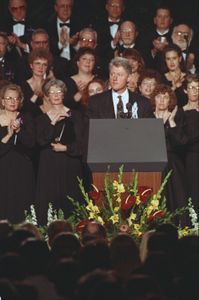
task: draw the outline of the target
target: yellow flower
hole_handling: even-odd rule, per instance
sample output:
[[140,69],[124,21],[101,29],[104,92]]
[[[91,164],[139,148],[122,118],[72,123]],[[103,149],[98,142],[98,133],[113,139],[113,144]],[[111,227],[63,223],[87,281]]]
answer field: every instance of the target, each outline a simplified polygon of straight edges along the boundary
[[102,225],[104,225],[105,224],[102,218],[103,217],[97,216],[96,221],[100,223]]
[[115,180],[114,179],[113,186],[116,191],[117,189],[117,193],[124,193],[125,191],[124,184],[123,183],[119,183]]
[[98,206],[94,205],[93,205],[92,201],[89,201],[89,203],[86,207],[87,210],[97,214],[100,212]]
[[153,210],[154,209],[152,205],[151,205],[147,207],[147,215],[150,215]]
[[153,200],[152,199],[151,204],[155,210],[156,209],[159,207],[159,201],[157,200]]
[[121,197],[118,197],[116,200],[116,202],[120,204],[121,202]]
[[128,224],[130,227],[133,223],[134,222],[131,222],[135,220],[137,215],[135,213],[131,213],[128,219],[127,218]]
[[114,224],[119,222],[119,218],[118,214],[115,214],[109,218],[112,222]]
[[95,214],[92,212],[90,212],[89,215],[89,219],[95,219]]
[[118,212],[120,208],[119,206],[118,206],[114,208],[114,213],[118,213]]
[[136,204],[139,205],[141,201],[140,200],[140,196],[136,196]]
[[140,236],[142,233],[140,230],[140,224],[134,224],[134,228],[136,235]]

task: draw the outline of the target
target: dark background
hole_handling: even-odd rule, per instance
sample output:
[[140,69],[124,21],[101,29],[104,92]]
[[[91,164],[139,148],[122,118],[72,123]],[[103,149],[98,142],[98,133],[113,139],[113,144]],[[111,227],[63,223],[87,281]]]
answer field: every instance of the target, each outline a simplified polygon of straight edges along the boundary
[[[186,22],[193,27],[194,31],[198,31],[199,7],[199,0],[168,0],[164,1],[152,0],[126,0],[126,16],[136,22],[139,28],[145,28],[152,24],[152,19],[155,7],[160,3],[166,4],[170,6],[173,12],[175,22]],[[74,0],[74,13],[81,18],[85,20],[88,24],[92,22],[93,17],[100,17],[100,15],[104,13],[106,0]],[[53,15],[54,9],[53,11],[54,0],[28,0],[28,14],[35,24],[42,24],[46,19],[46,21]],[[7,4],[8,0],[0,0],[0,18],[6,17],[8,13],[7,8]]]

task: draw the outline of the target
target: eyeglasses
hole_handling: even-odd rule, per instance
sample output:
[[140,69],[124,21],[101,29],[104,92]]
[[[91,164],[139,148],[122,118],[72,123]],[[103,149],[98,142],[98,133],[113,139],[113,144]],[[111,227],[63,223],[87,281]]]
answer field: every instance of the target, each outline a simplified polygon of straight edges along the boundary
[[49,91],[49,95],[54,95],[52,96],[57,95],[58,95],[58,96],[62,94],[64,92],[60,90],[56,91]]
[[123,33],[133,33],[135,31],[131,29],[121,29],[123,30],[119,30]]
[[189,86],[188,89],[193,91],[197,91],[198,93],[199,89],[199,86]]
[[120,8],[121,6],[121,5],[116,3],[113,3],[109,4],[110,7],[115,8]]
[[95,41],[96,40],[92,39],[81,38],[81,41],[86,42],[87,42],[91,43]]
[[21,100],[19,98],[15,97],[5,97],[4,100],[6,100],[8,102],[13,102],[11,101],[15,102],[19,102]]
[[184,36],[189,37],[189,33],[187,32],[178,31],[176,32],[178,36],[181,36],[186,37]]

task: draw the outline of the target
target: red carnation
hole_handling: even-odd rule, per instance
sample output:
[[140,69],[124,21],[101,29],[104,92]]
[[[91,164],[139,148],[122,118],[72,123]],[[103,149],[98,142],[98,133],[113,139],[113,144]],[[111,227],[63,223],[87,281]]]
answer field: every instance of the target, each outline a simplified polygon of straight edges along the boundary
[[88,220],[83,220],[81,221],[77,224],[76,229],[77,232],[81,232],[86,225],[91,221]]
[[121,224],[120,228],[120,232],[126,233],[127,231],[128,233],[129,228],[130,227],[126,224]]
[[163,218],[164,217],[166,213],[164,211],[158,210],[160,211],[157,211],[154,213],[148,216],[148,219],[147,219],[149,222],[152,221],[158,217],[159,218]]
[[133,208],[131,207],[135,204],[136,200],[136,197],[129,194],[124,200],[122,200],[121,206],[122,210],[129,210],[127,209]]
[[152,195],[153,191],[153,189],[147,186],[139,186],[138,189],[138,193],[140,196],[140,200],[142,203],[146,202],[148,198]]

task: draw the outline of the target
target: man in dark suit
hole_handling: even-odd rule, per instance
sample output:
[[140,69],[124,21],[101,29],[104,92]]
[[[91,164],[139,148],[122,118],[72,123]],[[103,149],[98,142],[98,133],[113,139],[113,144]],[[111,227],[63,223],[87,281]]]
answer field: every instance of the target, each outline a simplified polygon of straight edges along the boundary
[[124,0],[107,0],[106,3],[105,10],[106,8],[106,14],[103,18],[103,16],[97,17],[96,18],[93,22],[93,26],[97,32],[98,36],[98,44],[101,53],[106,53],[105,62],[107,65],[114,56],[114,52],[118,43],[120,38],[119,31],[119,27],[124,20],[123,18],[124,10],[125,12]]
[[51,19],[45,27],[49,35],[50,39],[50,47],[54,55],[58,55],[69,60],[74,57],[75,51],[73,48],[77,43],[79,34],[79,32],[84,26],[82,19],[76,19],[72,16],[73,8],[73,0],[55,0],[54,11],[55,9],[56,16]]
[[0,80],[5,80],[14,81],[15,77],[15,71],[14,64],[15,66],[15,61],[13,61],[11,56],[10,53],[7,48],[8,46],[8,38],[6,33],[4,32],[0,32]]
[[139,46],[147,68],[152,68],[160,70],[161,64],[161,54],[163,50],[171,41],[171,36],[173,19],[171,9],[167,5],[161,4],[156,7],[154,16],[153,21],[154,26],[150,27],[143,32],[140,32],[139,37]]
[[99,119],[104,118],[152,118],[154,117],[151,104],[146,98],[134,92],[132,92],[127,89],[127,85],[131,71],[131,67],[127,59],[120,57],[116,57],[110,62],[109,69],[109,84],[111,89],[99,94],[92,96],[89,101],[88,114],[89,118]]
[[1,29],[6,32],[7,32],[9,41],[9,45],[11,46],[12,50],[12,54],[14,58],[21,56],[26,52],[29,52],[29,42],[31,35],[34,30],[32,25],[30,21],[27,17],[27,5],[26,0],[9,0],[8,3],[9,17],[2,21]]

